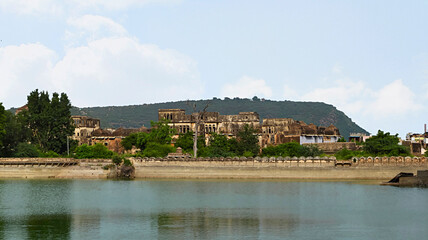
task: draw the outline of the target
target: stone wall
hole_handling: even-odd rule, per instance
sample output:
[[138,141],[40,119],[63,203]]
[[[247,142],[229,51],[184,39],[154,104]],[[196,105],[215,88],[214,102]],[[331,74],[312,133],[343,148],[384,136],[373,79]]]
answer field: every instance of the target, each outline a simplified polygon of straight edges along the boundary
[[[358,147],[355,142],[331,142],[327,143],[320,143],[312,144],[316,146],[325,153],[328,154],[333,154],[343,149],[354,150],[358,150]],[[310,144],[302,144],[305,145],[312,145]]]
[[263,166],[284,167],[334,167],[336,162],[335,157],[307,157],[309,158],[301,157],[300,158],[294,157],[254,157],[256,158],[236,157],[233,158],[229,157],[225,158],[221,157],[217,158],[203,158],[181,157],[176,157],[174,158],[131,158],[131,160],[135,166],[160,165],[178,165],[182,164],[196,166],[244,166],[250,166],[259,167]]
[[357,158],[359,157],[354,157],[352,160],[352,165],[358,167],[373,167],[380,166],[384,167],[407,166],[424,167],[428,167],[427,161],[427,157],[404,157],[400,156],[398,157],[363,157]]

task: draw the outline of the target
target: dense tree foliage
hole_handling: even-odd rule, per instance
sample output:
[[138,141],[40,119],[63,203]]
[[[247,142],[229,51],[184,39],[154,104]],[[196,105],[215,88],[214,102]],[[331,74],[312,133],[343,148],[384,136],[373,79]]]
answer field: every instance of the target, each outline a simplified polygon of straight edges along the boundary
[[195,134],[191,131],[188,132],[179,134],[179,136],[176,140],[175,145],[176,147],[180,147],[185,152],[189,152],[193,151],[193,134]]
[[362,151],[354,151],[346,149],[342,149],[335,154],[335,157],[340,160],[348,160],[354,157],[382,156],[407,156],[411,154],[408,148],[399,144],[399,139],[397,135],[391,135],[389,132],[385,133],[383,131],[379,130],[377,135],[369,138],[366,142],[362,143],[363,147]]
[[262,151],[262,155],[265,156],[272,156],[293,157],[310,157],[319,156],[323,154],[324,153],[320,150],[314,145],[300,145],[299,143],[295,142],[289,142],[291,143],[286,143],[275,146],[269,146],[263,149]]
[[251,157],[255,156],[259,154],[259,145],[257,136],[255,131],[251,126],[245,125],[237,134],[237,138],[229,138],[224,135],[212,133],[210,137],[208,146],[204,147],[198,147],[199,151],[199,155],[203,157],[225,157],[242,156]]
[[248,125],[246,125],[238,132],[237,137],[237,154],[241,156],[243,156],[245,152],[247,156],[251,155],[254,156],[258,154],[259,152],[259,144],[258,137],[256,134],[256,130],[252,127]]
[[1,102],[0,105],[0,150],[3,146],[3,142],[4,136],[6,133],[5,127],[6,123],[6,112]]
[[372,136],[371,138],[367,139],[364,145],[363,149],[366,153],[374,155],[379,156],[385,155],[390,156],[409,155],[409,150],[403,146],[398,144],[399,140],[398,135],[391,135],[389,132],[385,133],[383,131],[379,130],[376,136]]
[[22,142],[17,145],[16,150],[14,153],[13,157],[39,157],[40,154],[36,146],[35,146],[31,144]]
[[17,115],[15,115],[7,110],[5,113],[6,119],[5,128],[5,133],[2,142],[4,143],[0,147],[0,156],[7,157],[12,157],[16,153],[18,144],[20,143],[24,143],[28,142],[29,136],[30,138],[31,133],[30,129],[25,124],[23,119],[25,118],[25,112],[22,112]]
[[140,150],[139,155],[145,157],[164,157],[169,153],[175,151],[175,148],[171,146],[172,137],[175,133],[175,129],[170,128],[168,125],[168,121],[164,120],[158,122],[152,122],[152,127],[150,133],[141,132],[137,133],[134,133],[123,139],[122,145],[125,149],[130,150],[134,146]]
[[36,91],[31,92],[27,99],[28,100],[27,104],[28,110],[25,116],[24,120],[27,125],[31,129],[32,133],[30,138],[31,142],[38,145],[42,151],[46,151],[50,150],[59,153],[65,153],[67,150],[67,137],[72,135],[74,130],[74,126],[72,123],[70,110],[71,108],[71,104],[65,92],[60,94],[54,93],[51,100],[47,92],[35,90]]
[[236,156],[237,146],[237,142],[235,138],[228,139],[225,135],[221,135],[214,133],[210,136],[209,143],[209,145],[204,147],[198,147],[199,151],[199,156],[204,157],[229,157]]
[[168,153],[174,152],[176,150],[175,149],[172,145],[168,144],[162,144],[155,142],[148,142],[147,146],[146,147],[140,154],[140,156],[145,157],[164,157],[168,155]]
[[77,147],[75,154],[75,158],[80,159],[90,159],[94,158],[99,159],[107,159],[112,158],[114,154],[112,151],[108,150],[108,148],[103,145],[99,143],[94,145],[90,146],[86,144],[80,145],[82,146]]

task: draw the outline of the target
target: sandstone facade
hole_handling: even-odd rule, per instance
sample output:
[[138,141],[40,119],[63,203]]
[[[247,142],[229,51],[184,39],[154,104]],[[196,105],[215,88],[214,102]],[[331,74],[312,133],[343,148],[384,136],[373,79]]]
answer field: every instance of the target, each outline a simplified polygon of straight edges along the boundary
[[[198,131],[201,135],[207,136],[211,133],[221,134],[233,137],[246,125],[253,127],[256,131],[259,139],[259,143],[262,148],[271,145],[276,145],[289,142],[308,143],[332,143],[337,142],[340,137],[339,131],[335,126],[323,127],[312,124],[307,124],[302,121],[297,121],[290,118],[276,118],[264,119],[260,124],[260,118],[257,112],[241,112],[237,115],[221,115],[217,112],[205,112],[200,119],[200,123]],[[187,116],[184,109],[160,109],[158,112],[158,121],[165,119],[168,120],[171,127],[176,129],[178,134],[191,131],[195,132],[196,121],[199,114],[195,113]]]

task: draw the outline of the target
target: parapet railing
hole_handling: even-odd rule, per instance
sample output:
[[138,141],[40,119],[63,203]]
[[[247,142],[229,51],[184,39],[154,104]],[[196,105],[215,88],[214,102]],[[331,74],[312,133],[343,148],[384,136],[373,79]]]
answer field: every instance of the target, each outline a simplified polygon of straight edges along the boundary
[[173,157],[165,157],[161,158],[149,157],[151,158],[146,157],[142,158],[136,157],[132,158],[133,161],[138,162],[174,162],[178,161],[187,162],[256,162],[273,163],[278,162],[276,163],[292,161],[297,162],[303,162],[320,161],[329,162],[336,161],[336,157],[200,157],[196,158],[185,156],[181,156],[179,157],[175,156]]
[[396,157],[396,156],[389,157],[383,156],[385,157],[353,157],[351,161],[352,165],[359,166],[426,166],[427,164],[427,157],[406,157],[400,156]]
[[140,158],[136,157],[131,159],[135,164],[150,163],[171,163],[186,162],[190,163],[194,162],[203,163],[226,163],[231,164],[238,163],[236,164],[261,163],[272,163],[276,164],[283,163],[290,166],[334,166],[343,167],[348,166],[361,167],[384,166],[428,166],[426,157],[354,157],[350,160],[337,160],[334,156],[330,157],[253,157],[213,157],[215,158],[201,157],[195,158],[187,156],[173,156],[175,157],[153,158],[155,157],[147,158]]
[[75,159],[69,158],[0,158],[0,166],[53,166],[62,167],[78,165],[79,161]]

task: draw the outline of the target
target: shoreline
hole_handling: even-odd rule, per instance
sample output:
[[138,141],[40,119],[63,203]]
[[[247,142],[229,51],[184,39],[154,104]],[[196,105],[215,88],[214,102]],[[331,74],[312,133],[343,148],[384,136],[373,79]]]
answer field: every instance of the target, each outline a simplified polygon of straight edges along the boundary
[[[417,170],[423,170],[428,168],[425,166],[403,166],[361,167],[349,166],[334,167],[330,166],[326,167],[299,167],[275,166],[271,164],[263,164],[258,166],[230,164],[220,164],[201,162],[180,162],[170,163],[146,162],[143,164],[134,164],[135,170],[135,179],[143,179],[196,180],[200,179],[235,180],[291,180],[299,181],[303,180],[340,181],[352,181],[371,180],[384,181],[389,180],[401,172],[411,172],[415,174]],[[79,165],[62,167],[58,166],[0,166],[0,179],[107,179],[111,170],[104,170],[102,167],[112,162],[102,161],[89,163],[81,162]]]

